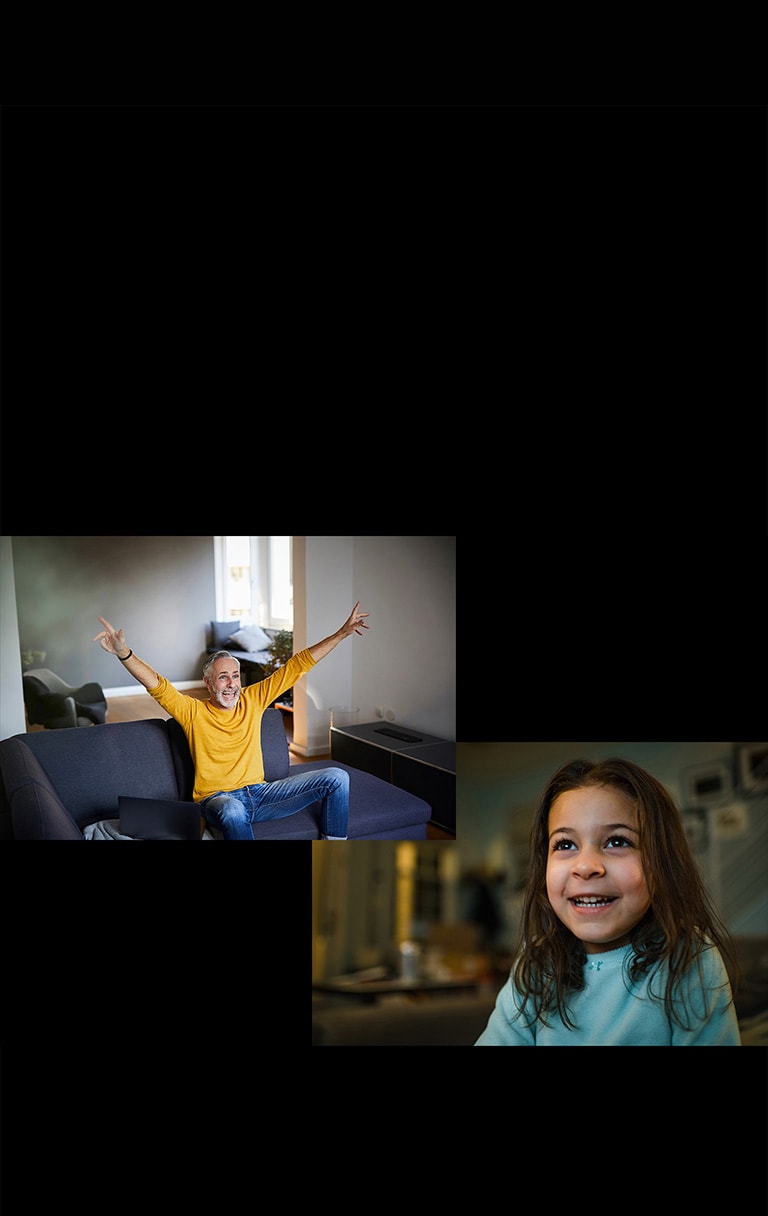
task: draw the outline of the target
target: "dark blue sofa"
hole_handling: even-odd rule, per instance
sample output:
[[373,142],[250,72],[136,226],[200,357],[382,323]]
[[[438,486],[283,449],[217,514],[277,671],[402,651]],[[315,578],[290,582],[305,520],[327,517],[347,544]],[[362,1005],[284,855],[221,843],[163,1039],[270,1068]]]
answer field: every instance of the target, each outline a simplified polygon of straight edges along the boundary
[[[177,801],[192,801],[193,764],[183,731],[174,720],[149,719],[140,721],[19,734],[0,741],[0,839],[33,840],[82,840],[89,824],[117,818],[117,796],[127,795]],[[329,760],[309,761],[307,768],[341,767],[350,773],[349,839],[425,839],[431,808],[425,801],[363,771]],[[281,712],[268,708],[262,718],[262,744],[267,781],[289,775],[289,753]],[[320,808],[318,804],[286,818],[253,825],[254,839],[320,839]]]

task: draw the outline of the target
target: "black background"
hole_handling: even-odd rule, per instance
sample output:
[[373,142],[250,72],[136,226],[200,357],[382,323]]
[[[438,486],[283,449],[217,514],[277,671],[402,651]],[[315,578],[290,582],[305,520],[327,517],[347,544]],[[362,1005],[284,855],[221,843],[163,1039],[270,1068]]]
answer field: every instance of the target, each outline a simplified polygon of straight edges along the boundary
[[[46,106],[2,106],[2,524],[4,533],[226,532],[237,509],[211,476],[213,453],[229,442],[238,466],[238,500],[261,504],[259,531],[457,534],[458,739],[538,739],[580,736],[699,739],[765,738],[766,430],[765,426],[766,110],[765,106]],[[135,877],[118,850],[62,867],[60,851],[19,848],[3,858],[4,1069],[24,1092],[29,1055],[67,1067],[66,1090],[88,1060],[142,1060],[144,1080],[168,1092],[199,1069],[211,1089],[225,1076],[254,1096],[264,1064],[308,1072],[311,848],[291,841],[254,858],[207,850],[172,860],[157,849]],[[342,494],[349,466],[373,488],[384,485],[351,521]],[[114,488],[141,482],[161,473],[164,485],[137,525],[133,497]],[[274,448],[269,463],[254,466],[245,454],[267,418]],[[502,681],[506,692],[488,715],[476,693]],[[749,1055],[763,1112],[765,1055]]]

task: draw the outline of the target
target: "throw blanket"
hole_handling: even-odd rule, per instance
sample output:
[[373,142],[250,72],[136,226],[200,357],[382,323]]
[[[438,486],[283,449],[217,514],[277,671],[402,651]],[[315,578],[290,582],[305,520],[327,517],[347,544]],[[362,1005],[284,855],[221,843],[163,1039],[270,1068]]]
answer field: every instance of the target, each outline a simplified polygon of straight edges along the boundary
[[134,838],[124,835],[119,832],[119,819],[113,819],[111,820],[100,821],[85,827],[83,834],[85,839],[100,840],[133,840]]
[[[135,838],[119,833],[119,819],[111,819],[97,822],[86,827],[83,833],[85,839],[94,840],[135,840]],[[201,839],[206,840],[213,840],[217,838],[206,828]]]

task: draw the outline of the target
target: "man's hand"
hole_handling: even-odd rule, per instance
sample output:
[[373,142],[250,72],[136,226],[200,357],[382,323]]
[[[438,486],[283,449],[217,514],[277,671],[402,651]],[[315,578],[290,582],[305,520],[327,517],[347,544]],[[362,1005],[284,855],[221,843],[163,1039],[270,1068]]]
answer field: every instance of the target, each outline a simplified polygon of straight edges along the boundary
[[91,640],[94,642],[98,641],[103,649],[109,653],[119,657],[130,649],[126,643],[124,629],[117,630],[107,621],[103,618],[97,617],[105,629],[98,634]]
[[349,617],[336,633],[309,647],[309,651],[316,662],[320,661],[337,645],[344,639],[354,633],[361,634],[362,630],[369,628],[364,619],[370,613],[360,613],[359,608],[359,600]]
[[361,635],[361,629],[368,629],[369,627],[365,622],[364,618],[370,614],[359,612],[359,605],[360,601],[358,601],[348,619],[342,627],[340,632],[345,636],[349,636],[353,631]]
[[93,638],[93,642],[98,641],[106,652],[117,656],[123,663],[126,671],[149,691],[157,687],[160,678],[157,672],[135,654],[125,641],[124,629],[116,630],[105,618],[97,617],[105,628]]

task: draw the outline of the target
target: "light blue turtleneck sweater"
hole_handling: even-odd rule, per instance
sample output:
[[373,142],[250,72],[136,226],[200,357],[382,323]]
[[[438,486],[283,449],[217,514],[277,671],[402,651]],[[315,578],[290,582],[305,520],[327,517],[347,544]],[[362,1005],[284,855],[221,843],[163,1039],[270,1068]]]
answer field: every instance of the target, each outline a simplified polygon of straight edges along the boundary
[[[525,1017],[514,1017],[521,1001],[510,976],[500,991],[486,1027],[474,1045],[487,1046],[740,1046],[741,1042],[727,974],[721,955],[713,946],[702,954],[702,987],[695,964],[688,976],[686,991],[688,1015],[684,1020],[694,1028],[688,1032],[666,1017],[662,1002],[649,998],[649,976],[631,986],[624,969],[633,948],[628,945],[618,949],[588,956],[584,968],[585,988],[571,997],[569,1009],[576,1028],[570,1031],[556,1013],[548,1015],[549,1027],[539,1023],[527,1029]],[[653,992],[664,997],[665,973],[653,972]]]

